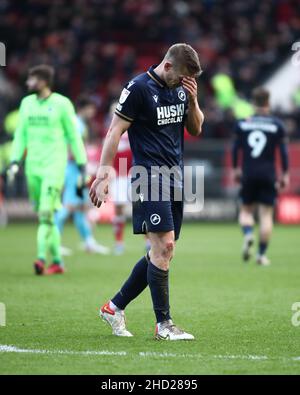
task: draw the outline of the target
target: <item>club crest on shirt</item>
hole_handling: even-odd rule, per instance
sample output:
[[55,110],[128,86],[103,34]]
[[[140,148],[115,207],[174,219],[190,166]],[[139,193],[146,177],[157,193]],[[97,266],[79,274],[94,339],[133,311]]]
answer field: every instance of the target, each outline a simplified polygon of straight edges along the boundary
[[123,104],[124,103],[131,92],[125,88],[124,88],[121,93],[119,101],[120,104]]
[[178,96],[180,100],[185,101],[186,99],[186,95],[184,91],[182,90],[181,89],[178,93]]

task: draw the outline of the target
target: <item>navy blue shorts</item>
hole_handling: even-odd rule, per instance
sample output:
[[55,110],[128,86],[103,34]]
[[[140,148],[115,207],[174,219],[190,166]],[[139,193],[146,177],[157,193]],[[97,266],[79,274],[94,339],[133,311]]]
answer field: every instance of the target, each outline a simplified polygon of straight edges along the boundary
[[178,201],[174,199],[173,190],[172,187],[169,201],[164,201],[161,199],[158,201],[140,199],[137,201],[132,203],[133,213],[132,211],[133,231],[134,234],[145,234],[149,232],[157,233],[162,232],[174,231],[176,241],[179,237],[183,216],[183,200]]
[[247,205],[255,203],[259,203],[272,206],[275,204],[276,199],[277,195],[277,191],[275,187],[275,177],[266,177],[262,178],[256,177],[243,177],[242,184],[240,192],[240,196],[243,204]]

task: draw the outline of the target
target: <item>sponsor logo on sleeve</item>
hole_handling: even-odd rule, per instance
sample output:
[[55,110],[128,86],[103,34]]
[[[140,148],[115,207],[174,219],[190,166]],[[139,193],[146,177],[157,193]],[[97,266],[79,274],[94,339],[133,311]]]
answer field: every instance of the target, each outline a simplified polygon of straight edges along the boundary
[[128,97],[131,92],[125,88],[122,91],[119,101],[120,104],[122,104],[126,101]]
[[122,111],[122,107],[123,107],[119,102],[116,107],[116,108],[118,111]]

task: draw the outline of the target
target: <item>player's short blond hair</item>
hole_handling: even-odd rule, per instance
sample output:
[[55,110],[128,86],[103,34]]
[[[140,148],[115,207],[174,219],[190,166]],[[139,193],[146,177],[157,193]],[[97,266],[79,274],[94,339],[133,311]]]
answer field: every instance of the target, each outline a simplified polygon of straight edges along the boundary
[[198,55],[194,48],[189,45],[185,43],[178,43],[171,46],[168,50],[165,56],[164,60],[171,61],[174,63],[174,67],[179,67],[177,68],[185,67],[189,73],[193,75],[198,76],[202,73],[200,62]]

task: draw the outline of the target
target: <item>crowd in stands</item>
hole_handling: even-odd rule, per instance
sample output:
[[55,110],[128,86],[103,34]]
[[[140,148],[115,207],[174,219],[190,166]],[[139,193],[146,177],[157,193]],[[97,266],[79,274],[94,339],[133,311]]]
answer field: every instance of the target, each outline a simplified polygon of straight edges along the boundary
[[[206,118],[204,138],[226,138],[230,136],[234,115],[231,106],[222,106],[218,100],[214,76],[225,76],[239,100],[249,100],[251,89],[265,80],[290,54],[291,44],[300,38],[300,2],[296,0],[233,0],[229,1],[215,0],[63,0],[1,0],[0,5],[0,41],[5,43],[7,50],[7,66],[0,68],[0,120],[9,111],[15,107],[25,93],[24,82],[28,68],[39,63],[48,63],[54,65],[57,73],[55,89],[75,100],[80,93],[87,93],[94,97],[99,109],[94,131],[95,135],[103,135],[105,131],[105,118],[112,102],[116,100],[124,83],[134,75],[144,71],[149,65],[159,62],[166,49],[175,42],[187,42],[196,48],[200,55],[201,64],[204,71],[199,80],[199,100],[204,110]],[[300,138],[300,100],[297,95],[292,113],[284,114],[291,138]]]

